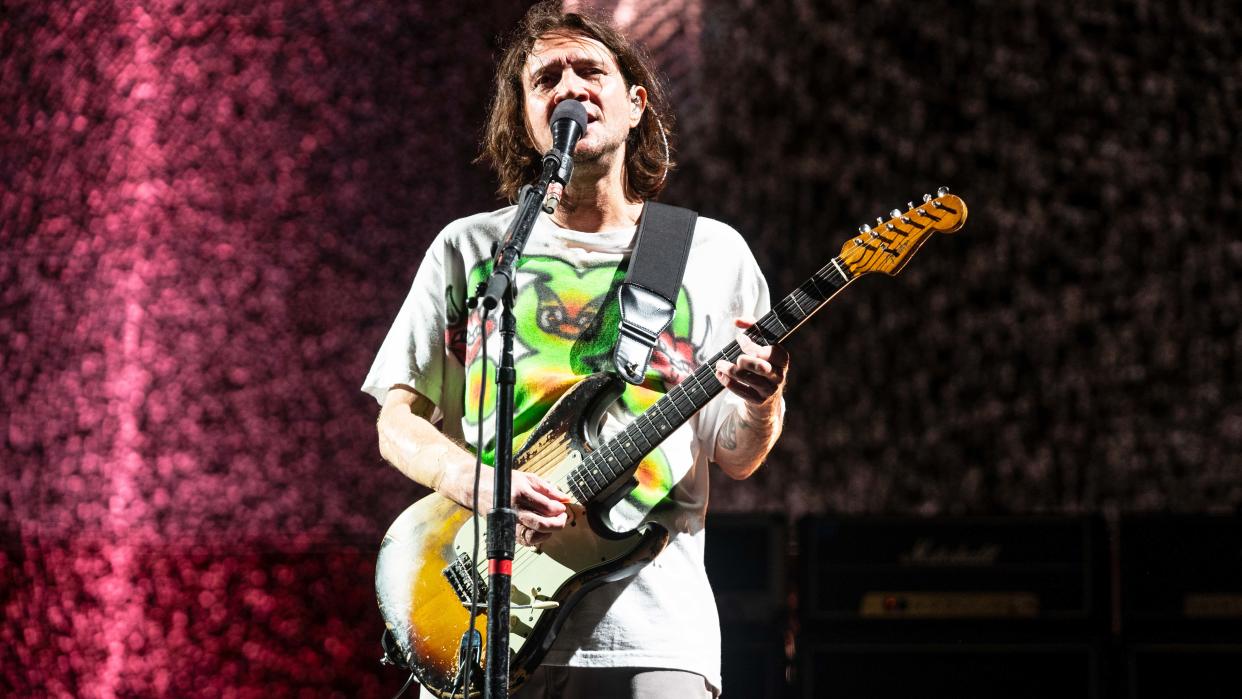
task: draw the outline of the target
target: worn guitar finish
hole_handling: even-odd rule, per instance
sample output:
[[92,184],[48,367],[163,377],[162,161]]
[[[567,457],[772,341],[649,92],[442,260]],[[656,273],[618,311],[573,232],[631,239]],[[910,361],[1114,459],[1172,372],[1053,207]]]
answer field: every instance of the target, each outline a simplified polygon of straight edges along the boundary
[[[510,636],[510,691],[519,687],[539,664],[575,603],[594,586],[631,575],[663,549],[670,535],[661,525],[650,521],[629,532],[612,532],[602,516],[633,485],[632,477],[641,459],[723,389],[713,373],[717,359],[735,360],[743,352],[736,341],[713,356],[606,443],[597,438],[600,418],[625,385],[611,374],[593,374],[562,395],[514,458],[514,469],[537,473],[571,495],[568,526],[536,547],[518,547],[512,566]],[[461,638],[468,627],[473,586],[479,586],[479,604],[486,604],[487,560],[472,561],[473,527],[470,511],[435,493],[414,503],[397,518],[386,533],[377,562],[376,581],[379,607],[399,652],[422,685],[440,697],[454,696]],[[942,187],[935,199],[925,194],[923,205],[892,213],[874,229],[864,225],[833,259],[745,332],[760,345],[780,344],[849,282],[870,271],[896,274],[933,232],[954,233],[966,222],[966,204]],[[474,628],[486,635],[486,611],[481,609]],[[481,693],[481,682],[472,681],[472,696]]]

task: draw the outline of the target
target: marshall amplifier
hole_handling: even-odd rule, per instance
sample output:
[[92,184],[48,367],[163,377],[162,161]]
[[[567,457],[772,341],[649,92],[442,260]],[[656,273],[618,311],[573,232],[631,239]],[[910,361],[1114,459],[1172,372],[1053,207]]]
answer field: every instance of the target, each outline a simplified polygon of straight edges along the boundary
[[907,643],[898,639],[888,643],[807,642],[798,649],[803,699],[909,699],[913,696],[960,699],[1094,699],[1102,696],[1101,662],[1098,644],[1082,643]]
[[1211,698],[1242,698],[1242,577],[1242,518],[1235,516],[1163,515],[1123,517],[1120,528],[1122,666],[1123,696],[1135,699],[1166,697]]
[[1122,518],[1120,533],[1121,555],[1122,627],[1125,633],[1168,632],[1191,632],[1199,642],[1219,631],[1222,640],[1242,640],[1242,517],[1204,516],[1151,516]]
[[1242,695],[1242,676],[1237,669],[1242,666],[1242,643],[1219,643],[1211,644],[1189,643],[1155,643],[1140,642],[1126,644],[1124,678],[1126,690],[1122,695],[1131,699],[1165,699],[1171,697],[1191,699],[1236,699]]
[[1028,633],[1032,629],[1105,632],[1107,623],[1108,569],[1107,537],[1101,520],[1085,518],[811,518],[800,525],[800,617],[803,633],[844,633],[853,638],[870,627],[881,628],[886,638],[897,623],[905,634],[949,624],[957,631],[972,627],[988,635]]
[[940,696],[968,699],[1068,698],[1095,699],[1108,684],[1108,544],[1102,520],[1082,518],[811,518],[800,523],[797,667],[801,696],[876,699]]
[[714,592],[720,619],[722,639],[722,677],[727,696],[759,699],[788,697],[786,644],[789,622],[787,566],[788,550],[788,524],[784,515],[747,514],[709,514],[706,521],[705,568]]
[[786,614],[788,538],[788,525],[784,516],[776,514],[724,514],[708,514],[705,527],[705,568],[711,584],[722,620],[758,623],[781,622]]

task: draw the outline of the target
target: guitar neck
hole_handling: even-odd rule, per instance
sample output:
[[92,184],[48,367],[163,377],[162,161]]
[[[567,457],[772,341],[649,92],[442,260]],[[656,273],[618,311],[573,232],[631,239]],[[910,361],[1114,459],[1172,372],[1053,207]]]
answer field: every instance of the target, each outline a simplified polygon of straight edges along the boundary
[[[702,363],[698,368],[620,432],[587,456],[570,476],[568,486],[580,503],[592,499],[633,467],[724,388],[715,377],[715,363],[722,359],[733,362],[742,354],[741,345],[734,341]],[[854,278],[839,258],[833,258],[830,262],[778,303],[744,333],[759,346],[783,343],[806,321]]]

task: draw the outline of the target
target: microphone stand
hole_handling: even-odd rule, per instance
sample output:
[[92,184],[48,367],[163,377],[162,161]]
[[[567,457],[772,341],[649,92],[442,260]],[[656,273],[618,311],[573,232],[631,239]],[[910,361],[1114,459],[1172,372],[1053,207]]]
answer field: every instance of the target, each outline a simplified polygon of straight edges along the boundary
[[516,294],[514,281],[516,266],[540,212],[552,213],[560,197],[561,188],[569,181],[573,168],[570,145],[565,152],[553,148],[544,156],[542,173],[534,185],[527,184],[520,190],[517,214],[495,259],[492,275],[474,302],[489,311],[501,306],[501,358],[496,376],[497,392],[493,505],[487,517],[488,590],[485,695],[488,699],[505,699],[508,695],[510,618],[512,561],[515,554],[517,514],[511,505],[511,482],[515,373],[513,348],[516,325],[513,309]]

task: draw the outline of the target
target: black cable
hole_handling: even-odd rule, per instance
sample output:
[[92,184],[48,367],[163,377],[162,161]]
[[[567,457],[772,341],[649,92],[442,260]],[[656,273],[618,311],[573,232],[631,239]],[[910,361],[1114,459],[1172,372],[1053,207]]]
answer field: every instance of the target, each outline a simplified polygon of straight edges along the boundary
[[385,654],[381,659],[381,664],[391,665],[410,670],[410,674],[404,684],[394,696],[393,699],[399,699],[407,690],[415,678],[415,673],[408,660],[404,661],[397,655],[398,649],[394,647],[396,643],[395,638],[390,630],[385,630],[381,636],[381,646]]
[[[478,511],[482,461],[481,457],[484,443],[484,409],[487,381],[487,308],[481,305],[479,310],[481,322],[481,346],[480,351],[482,359],[478,408],[475,469],[472,501],[473,537],[473,548],[471,558],[471,588],[472,592],[469,623],[466,633],[471,651],[467,658],[473,654],[475,642],[475,629],[479,600],[479,591],[477,565],[480,542],[480,528]],[[462,698],[468,699],[473,667],[465,668]]]
[[415,674],[412,670],[409,676],[406,681],[397,693],[392,699],[399,699],[408,689],[415,678]]

